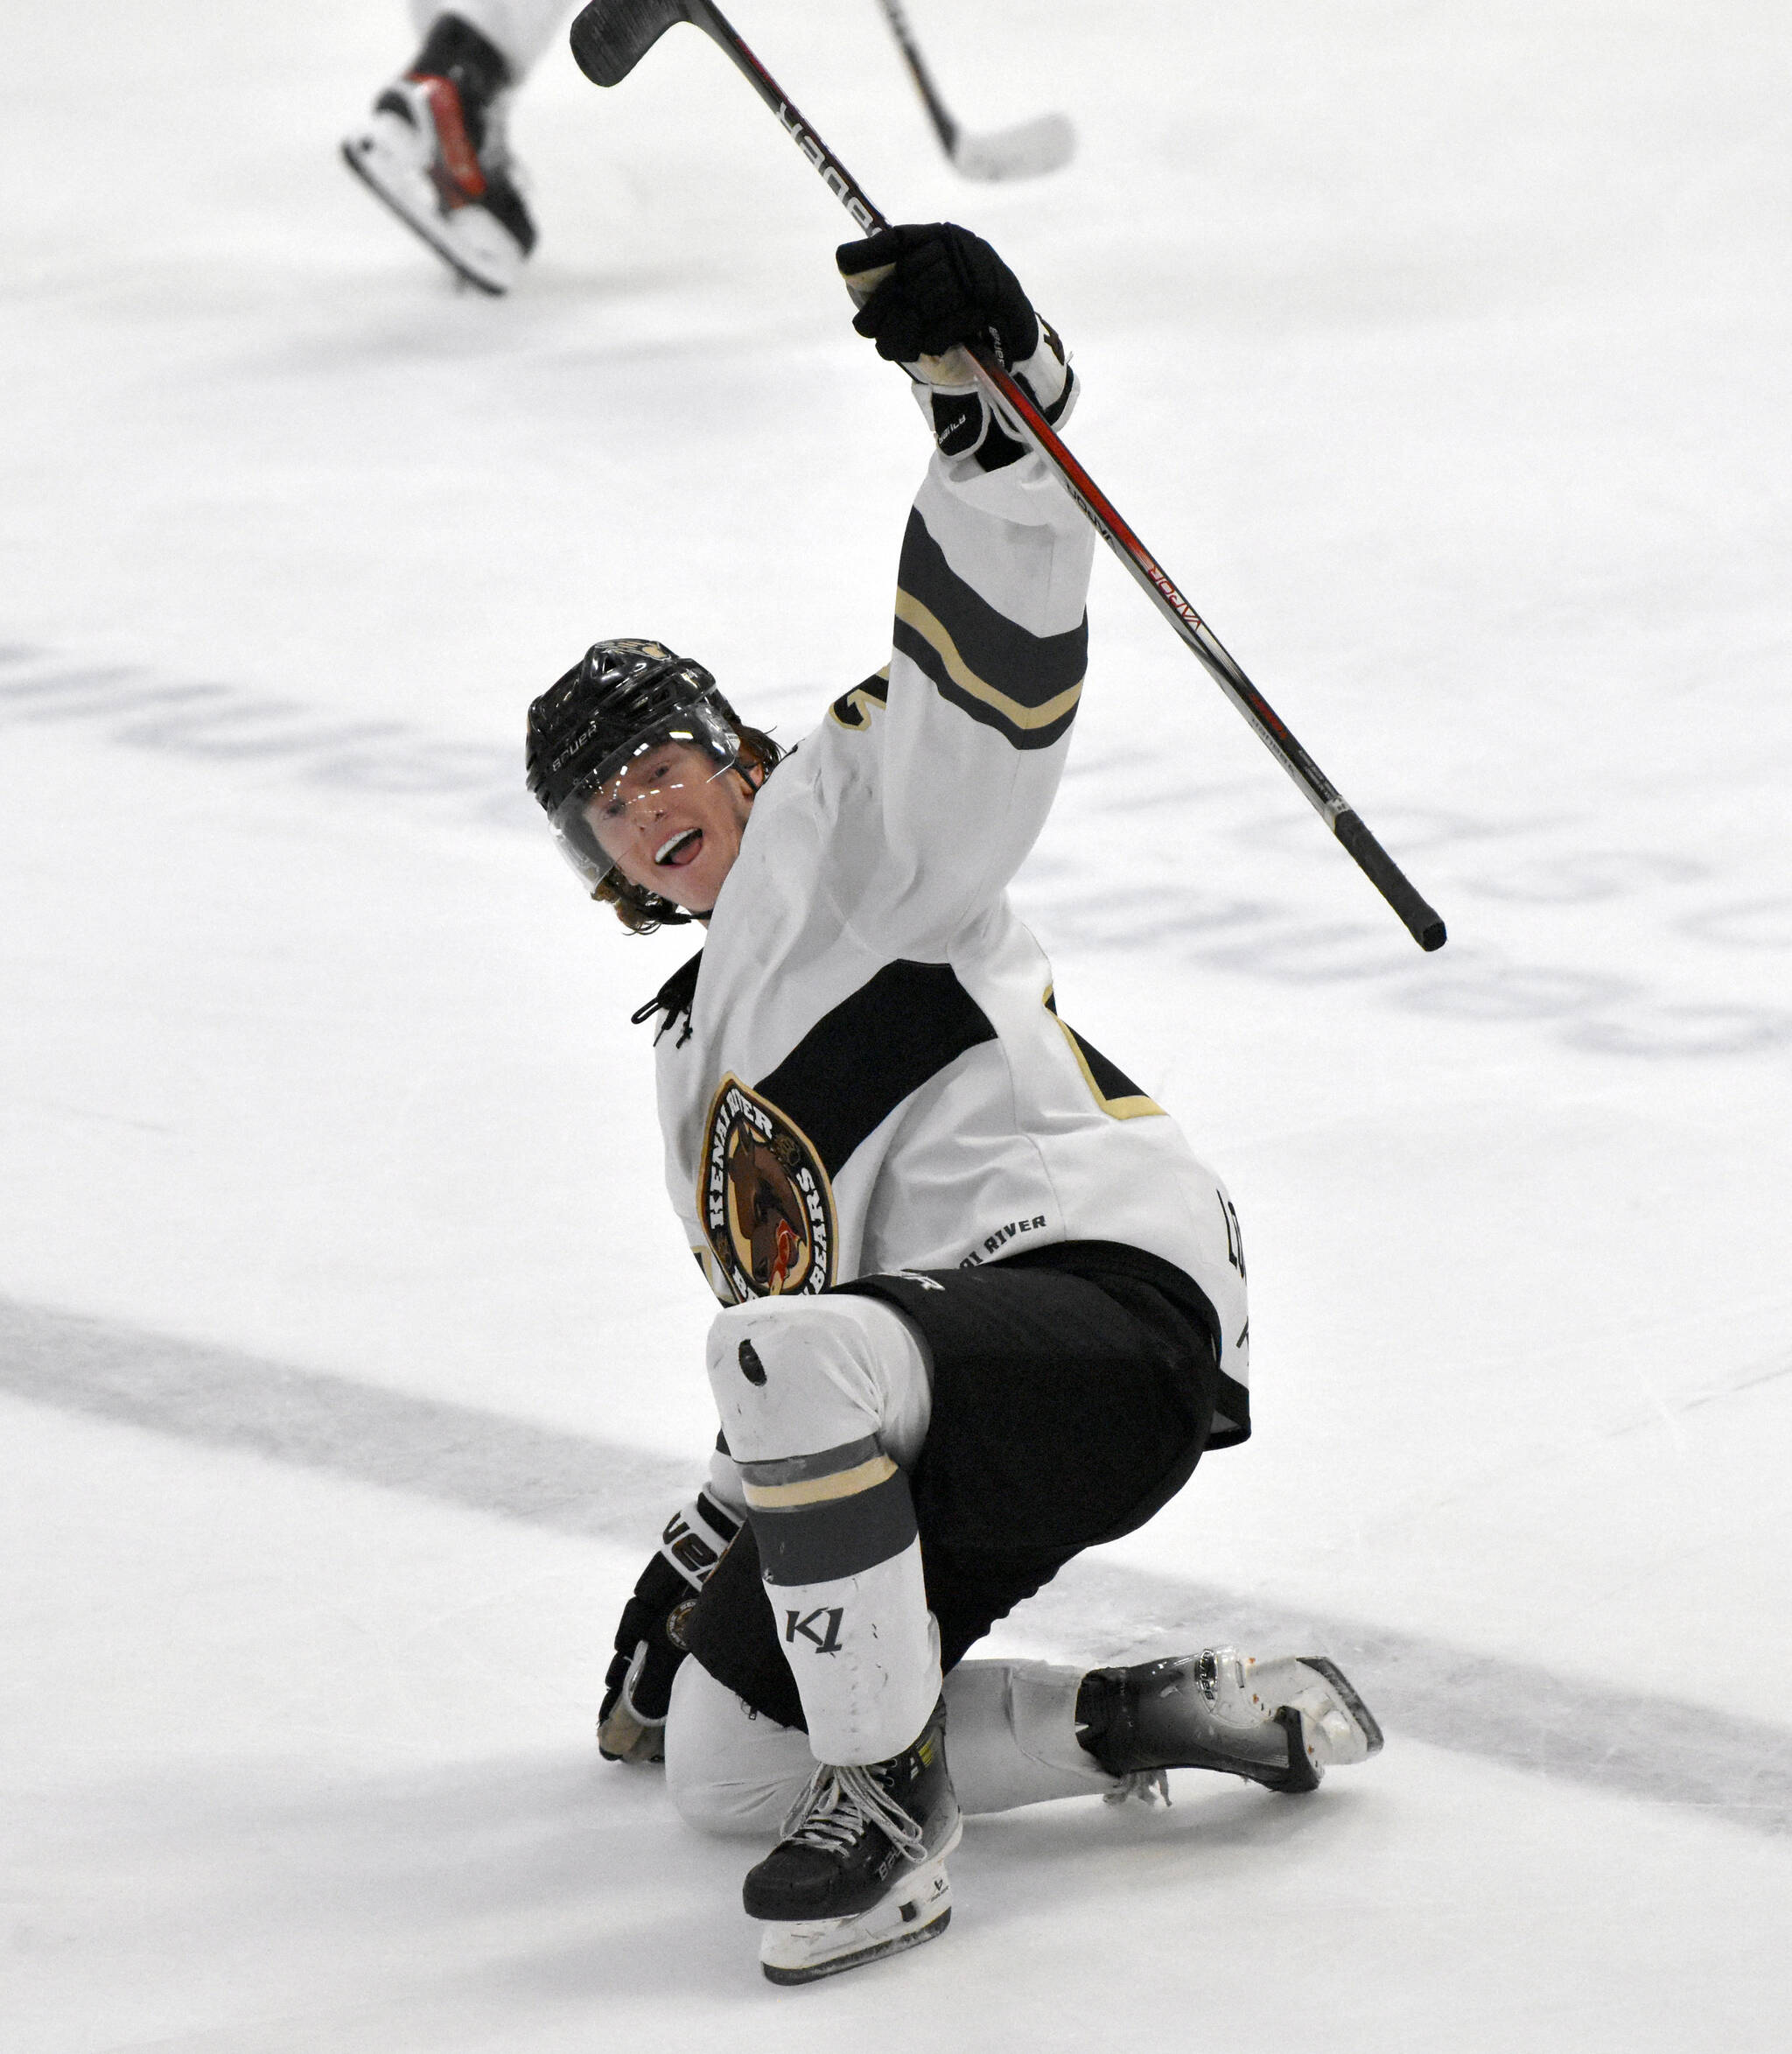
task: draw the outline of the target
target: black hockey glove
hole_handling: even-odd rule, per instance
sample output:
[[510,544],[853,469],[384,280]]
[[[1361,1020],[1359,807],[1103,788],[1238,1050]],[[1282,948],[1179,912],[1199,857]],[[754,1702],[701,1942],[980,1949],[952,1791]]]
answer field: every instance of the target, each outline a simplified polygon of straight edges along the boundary
[[886,359],[900,362],[915,382],[915,393],[942,451],[949,457],[973,455],[982,469],[993,472],[1024,455],[1026,445],[990,406],[955,351],[964,343],[987,349],[1018,382],[1053,426],[1063,419],[1073,403],[1075,383],[1061,340],[1036,314],[1013,274],[989,244],[952,223],[896,227],[836,249],[836,263],[859,311],[853,325]]
[[1040,339],[1038,318],[1013,273],[987,242],[953,223],[898,226],[836,249],[836,263],[849,281],[883,272],[871,286],[853,324],[858,333],[873,340],[881,357],[906,365],[966,343],[988,347],[1004,368],[1011,370],[1035,354]]
[[598,1722],[598,1749],[606,1759],[642,1763],[662,1761],[664,1728],[674,1677],[686,1653],[677,1634],[678,1616],[691,1603],[738,1528],[706,1494],[700,1494],[694,1505],[676,1515],[665,1529],[662,1545],[641,1574],[619,1622]]

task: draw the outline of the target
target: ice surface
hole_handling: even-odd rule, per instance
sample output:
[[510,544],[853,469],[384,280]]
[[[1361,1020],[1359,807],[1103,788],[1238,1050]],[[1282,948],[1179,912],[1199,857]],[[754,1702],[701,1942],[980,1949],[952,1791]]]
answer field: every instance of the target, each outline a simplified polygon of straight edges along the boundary
[[941,161],[874,10],[736,0],[738,25],[886,212],[990,233],[1070,339],[1087,384],[1072,443],[1272,702],[1451,923],[1444,954],[1424,958],[1114,564],[1097,566],[1090,683],[1062,803],[1019,887],[1070,1019],[1178,1113],[1233,1188],[1251,1258],[1257,1432],[1140,1534],[1068,1575],[1004,1644],[1066,1658],[1310,1632],[1343,1655],[1390,1731],[1386,1754],[1300,1805],[1180,1775],[1168,1814],[1072,1803],[972,1826],[948,1938],[902,1962],[794,1995],[760,1984],[732,1849],[697,1842],[588,1743],[607,1637],[670,1479],[713,1432],[696,1358],[707,1304],[660,1195],[645,1037],[626,1018],[682,953],[606,930],[570,887],[520,790],[522,709],[595,634],[654,632],[701,655],[788,737],[883,657],[896,545],[924,452],[906,396],[850,332],[830,256],[844,219],[717,53],[682,30],[611,95],[552,54],[517,110],[544,242],[514,299],[456,295],[334,161],[337,137],[408,47],[403,12],[332,1],[299,11],[100,4],[10,18],[0,682],[0,1427],[9,1652],[0,1691],[8,2039],[38,2050],[763,2047],[837,2031],[869,2049],[1309,2041],[1346,2049],[1778,2047],[1792,1866],[1792,1641],[1782,1482],[1792,1462],[1792,849],[1788,849],[1787,47],[1781,11],[1557,5],[1031,8],[914,11],[955,112],[983,129],[1066,108],[1079,156],[1037,186],[967,187]]

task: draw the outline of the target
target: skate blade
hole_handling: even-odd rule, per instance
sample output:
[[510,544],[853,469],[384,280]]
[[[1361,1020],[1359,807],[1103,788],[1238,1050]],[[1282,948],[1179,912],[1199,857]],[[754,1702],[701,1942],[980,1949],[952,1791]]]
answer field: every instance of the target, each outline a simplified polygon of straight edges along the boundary
[[371,137],[357,136],[344,142],[340,151],[346,167],[459,278],[491,297],[502,297],[514,284],[522,269],[522,258],[501,235],[470,235],[467,224],[443,214],[427,175],[393,156]]
[[1323,1676],[1338,1700],[1339,1708],[1354,1731],[1355,1744],[1361,1746],[1362,1753],[1334,1753],[1334,1761],[1351,1761],[1365,1759],[1382,1750],[1385,1739],[1377,1721],[1337,1665],[1327,1658],[1312,1656],[1303,1658],[1307,1666]]
[[1274,1716],[1289,1708],[1299,1714],[1304,1725],[1303,1751],[1312,1769],[1321,1774],[1326,1768],[1362,1763],[1382,1747],[1382,1735],[1378,1724],[1338,1665],[1327,1657],[1317,1656],[1245,1658],[1242,1670],[1244,1683],[1259,1714]]
[[1327,1768],[1361,1763],[1379,1750],[1384,1742],[1380,1727],[1337,1665],[1326,1657],[1298,1658],[1299,1666],[1312,1673],[1316,1680],[1293,1693],[1276,1714],[1278,1722],[1298,1721],[1298,1734],[1291,1729],[1291,1770],[1297,1769],[1297,1745],[1312,1775],[1312,1785],[1303,1785],[1298,1777],[1290,1788],[1313,1787]]
[[918,1869],[900,1889],[863,1914],[835,1920],[768,1924],[761,1942],[760,1958],[763,1974],[774,1983],[788,1986],[808,1982],[861,1966],[939,1938],[949,1923],[952,1891],[942,1856]]

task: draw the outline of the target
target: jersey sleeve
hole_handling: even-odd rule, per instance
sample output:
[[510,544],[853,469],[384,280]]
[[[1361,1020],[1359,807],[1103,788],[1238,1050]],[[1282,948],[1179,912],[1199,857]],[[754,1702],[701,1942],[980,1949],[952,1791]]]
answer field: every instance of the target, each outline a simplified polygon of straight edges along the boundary
[[902,548],[878,769],[882,824],[893,889],[885,909],[906,946],[948,934],[1001,894],[1037,838],[1055,795],[1082,685],[1087,652],[1086,598],[1094,531],[1042,459],[1032,453],[999,471],[985,473],[970,459],[934,458],[910,515]]

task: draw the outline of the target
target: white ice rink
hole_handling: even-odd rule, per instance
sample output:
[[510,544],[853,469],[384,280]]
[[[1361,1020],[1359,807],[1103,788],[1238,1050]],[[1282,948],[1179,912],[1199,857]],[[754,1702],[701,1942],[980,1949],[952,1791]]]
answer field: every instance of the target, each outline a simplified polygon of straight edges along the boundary
[[900,379],[851,334],[830,254],[846,220],[717,52],[682,28],[607,95],[555,50],[518,110],[543,246],[514,299],[460,295],[340,168],[336,142],[410,46],[399,2],[6,4],[0,294],[0,1434],[3,2044],[23,2054],[522,2054],[786,2050],[1763,2050],[1792,2044],[1792,32],[1769,0],[1270,1],[1258,7],[914,0],[914,24],[970,126],[1066,109],[1082,139],[1070,169],[1033,186],[968,186],[941,160],[872,0],[735,0],[736,23],[890,215],[964,220],[993,239],[1074,346],[1087,391],[1069,439],[1274,705],[1450,922],[1448,948],[1424,957],[1105,551],[1091,599],[1091,672],[1063,801],[1018,888],[1072,1020],[1179,1116],[1237,1199],[1251,1262],[1256,1429],[1144,1532],[1078,1564],[1002,1633],[1003,1648],[1101,1661],[1226,1638],[1336,1652],[1389,1728],[1386,1752],[1301,1802],[1184,1771],[1168,1812],[1076,1801],[971,1824],[948,1936],[906,1959],[795,1993],[765,1985],[737,1892],[746,1854],[682,1829],[651,1776],[601,1764],[591,1731],[616,1611],[714,1432],[699,1351],[710,1305],[662,1195],[648,1038],[627,1017],[692,944],[632,941],[579,899],[521,785],[523,708],[596,635],[654,633],[698,655],[789,740],[885,656],[898,541],[927,445]]

